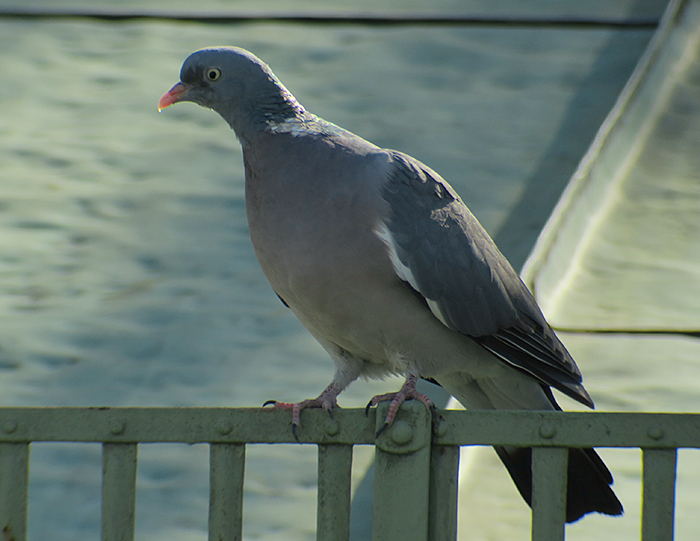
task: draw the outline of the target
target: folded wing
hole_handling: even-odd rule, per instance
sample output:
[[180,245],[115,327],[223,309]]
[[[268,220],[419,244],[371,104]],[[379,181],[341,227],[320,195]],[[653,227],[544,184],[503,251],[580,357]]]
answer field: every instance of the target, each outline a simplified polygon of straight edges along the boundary
[[480,224],[452,188],[436,173],[419,162],[399,152],[391,151],[393,166],[382,194],[389,208],[389,215],[378,231],[388,248],[394,269],[398,277],[424,299],[427,306],[444,325],[472,338],[502,361],[590,407],[593,402],[581,383],[581,374],[571,356],[545,320],[530,292]]

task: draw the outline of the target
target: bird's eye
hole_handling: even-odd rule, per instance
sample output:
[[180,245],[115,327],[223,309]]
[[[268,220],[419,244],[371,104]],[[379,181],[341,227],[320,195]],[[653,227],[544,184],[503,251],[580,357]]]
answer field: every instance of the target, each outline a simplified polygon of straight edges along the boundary
[[221,71],[217,68],[208,68],[206,72],[206,78],[210,81],[215,81],[219,79],[221,75]]

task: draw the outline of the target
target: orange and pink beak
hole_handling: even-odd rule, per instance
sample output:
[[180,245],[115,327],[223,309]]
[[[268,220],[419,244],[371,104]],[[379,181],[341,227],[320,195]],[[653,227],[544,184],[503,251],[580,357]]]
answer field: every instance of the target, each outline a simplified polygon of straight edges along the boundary
[[159,112],[163,109],[181,100],[182,98],[192,87],[191,85],[186,85],[182,82],[178,82],[166,93],[160,98],[158,105],[158,110]]

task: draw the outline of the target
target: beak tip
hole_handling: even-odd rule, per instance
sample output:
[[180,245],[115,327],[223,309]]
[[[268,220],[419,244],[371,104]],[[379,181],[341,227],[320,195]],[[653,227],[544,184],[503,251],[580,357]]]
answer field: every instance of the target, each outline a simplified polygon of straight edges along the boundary
[[178,83],[161,97],[158,103],[158,111],[160,112],[167,107],[181,100],[180,99],[191,87],[183,84],[182,82]]
[[168,92],[161,97],[158,103],[158,112],[163,112],[161,111],[174,103],[173,97],[170,92]]

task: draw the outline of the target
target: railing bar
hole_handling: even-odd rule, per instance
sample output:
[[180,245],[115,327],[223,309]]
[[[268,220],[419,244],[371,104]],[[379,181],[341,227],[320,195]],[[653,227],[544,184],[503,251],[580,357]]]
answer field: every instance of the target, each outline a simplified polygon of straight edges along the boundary
[[677,449],[652,449],[645,448],[642,450],[643,466],[642,523],[642,541],[672,541],[674,536],[674,519],[677,453]]
[[430,469],[429,502],[429,522],[428,541],[454,541],[457,537],[457,512],[460,446],[452,446],[434,445],[431,450]]
[[406,402],[399,410],[392,426],[383,430],[384,420],[388,412],[389,402],[382,402],[377,406],[375,418],[376,429],[382,431],[376,440],[373,521],[372,535],[373,541],[424,541],[428,538],[430,456],[432,431],[432,420],[429,411],[419,402]]
[[[259,409],[192,408],[0,408],[0,429],[8,422],[13,430],[0,430],[0,442],[21,443],[31,441],[124,442],[125,434],[119,431],[95,430],[96,427],[126,426],[129,441],[142,443],[151,442],[206,443],[214,441],[233,443],[296,443],[289,428],[288,412]],[[440,412],[446,430],[433,437],[434,442],[443,445],[509,445],[527,447],[546,445],[566,447],[643,447],[665,448],[700,447],[700,414],[616,413],[505,411],[462,411],[446,410]],[[327,415],[322,409],[304,411],[309,418],[304,433],[305,441],[318,443],[373,444],[375,428],[359,419],[365,419],[363,410],[342,409],[337,411],[336,421],[343,429],[331,435],[324,429]],[[543,438],[538,431],[543,423],[553,425],[557,435],[554,441]],[[648,435],[648,428],[654,425],[664,426],[664,436],[660,439]],[[237,428],[223,436],[219,430],[234,418]]]
[[348,541],[350,537],[351,476],[353,447],[349,445],[336,444],[318,445],[318,495],[317,518],[317,541]]
[[103,443],[102,508],[102,520],[101,541],[134,541],[136,476],[137,470],[137,454],[138,448],[136,443]]
[[563,541],[565,534],[568,452],[567,448],[537,447],[532,449],[532,541]]
[[1,443],[0,448],[0,530],[4,539],[10,539],[14,541],[26,541],[29,461],[29,443]]
[[243,537],[243,485],[245,477],[245,445],[241,443],[212,443],[209,448],[209,541],[241,541]]
[[213,443],[210,446],[210,491],[209,514],[209,541],[240,541],[242,537],[242,519],[245,465],[245,444]]

